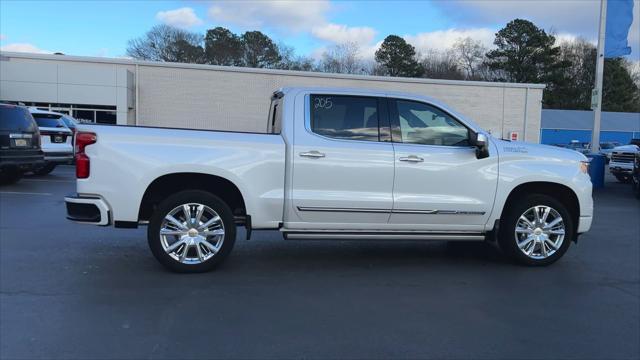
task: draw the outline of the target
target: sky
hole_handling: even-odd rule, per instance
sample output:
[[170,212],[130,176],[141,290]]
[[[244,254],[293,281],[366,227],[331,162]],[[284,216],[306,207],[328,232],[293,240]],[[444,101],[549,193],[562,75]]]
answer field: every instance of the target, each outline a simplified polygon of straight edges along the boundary
[[[317,57],[329,46],[346,42],[358,43],[363,58],[371,58],[382,40],[389,34],[399,35],[415,46],[418,52],[448,49],[458,38],[469,37],[480,41],[490,49],[496,32],[514,18],[527,19],[561,39],[583,38],[596,43],[600,0],[445,0],[423,1],[276,1],[272,0],[252,1],[197,1],[193,0],[161,1],[56,1],[0,0],[0,50],[44,53],[60,52],[70,55],[110,57],[125,57],[128,40],[141,36],[154,25],[163,23],[204,34],[209,27],[224,26],[237,33],[249,30],[260,30],[279,42],[293,47],[298,55]],[[640,60],[640,0],[634,0],[634,19],[629,38],[633,52],[629,59],[636,61]]]

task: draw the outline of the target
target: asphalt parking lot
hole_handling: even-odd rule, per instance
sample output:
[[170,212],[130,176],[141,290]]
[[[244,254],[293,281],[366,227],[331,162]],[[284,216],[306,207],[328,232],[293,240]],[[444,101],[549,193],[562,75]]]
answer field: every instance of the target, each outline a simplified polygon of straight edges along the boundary
[[61,166],[48,176],[27,178],[15,185],[0,187],[0,359],[23,358],[377,358],[640,358],[640,201],[632,197],[629,187],[610,181],[605,190],[595,192],[596,214],[592,231],[582,237],[557,264],[542,269],[512,265],[485,244],[447,244],[443,242],[283,241],[278,232],[255,232],[251,241],[244,241],[241,231],[232,256],[215,272],[185,276],[165,271],[152,257],[146,245],[146,228],[131,230],[77,225],[65,220],[63,196],[74,191],[73,168]]

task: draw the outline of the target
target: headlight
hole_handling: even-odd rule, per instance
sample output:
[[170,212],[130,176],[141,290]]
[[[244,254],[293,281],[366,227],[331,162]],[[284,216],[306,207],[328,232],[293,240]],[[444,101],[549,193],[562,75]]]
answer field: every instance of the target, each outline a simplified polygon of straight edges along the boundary
[[580,164],[580,171],[583,173],[587,174],[589,171],[589,161],[581,161]]

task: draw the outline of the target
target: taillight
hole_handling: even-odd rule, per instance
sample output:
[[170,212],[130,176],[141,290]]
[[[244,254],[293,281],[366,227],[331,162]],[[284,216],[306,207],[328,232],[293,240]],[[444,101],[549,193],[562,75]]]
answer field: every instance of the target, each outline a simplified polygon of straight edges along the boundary
[[76,177],[80,179],[84,179],[89,177],[90,173],[90,160],[85,151],[86,146],[96,143],[97,137],[95,133],[90,132],[86,132],[78,131],[75,137],[75,149],[76,171]]

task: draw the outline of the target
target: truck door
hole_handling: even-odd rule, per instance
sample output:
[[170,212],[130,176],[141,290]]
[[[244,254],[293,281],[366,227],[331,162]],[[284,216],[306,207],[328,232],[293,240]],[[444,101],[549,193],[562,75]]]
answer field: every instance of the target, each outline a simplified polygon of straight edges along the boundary
[[387,225],[392,207],[392,196],[394,165],[394,154],[390,138],[386,98],[333,94],[302,94],[296,98],[296,109],[302,101],[304,108],[304,120],[296,118],[292,162],[291,196],[286,228],[340,229],[370,229]]
[[497,185],[498,163],[496,152],[491,144],[490,157],[477,160],[474,147],[469,144],[470,133],[468,128],[460,121],[445,111],[430,104],[414,101],[389,99],[389,109],[395,155],[395,177],[393,195],[394,203],[390,224],[401,224],[415,230],[449,229],[454,230],[482,230],[492,209]]

